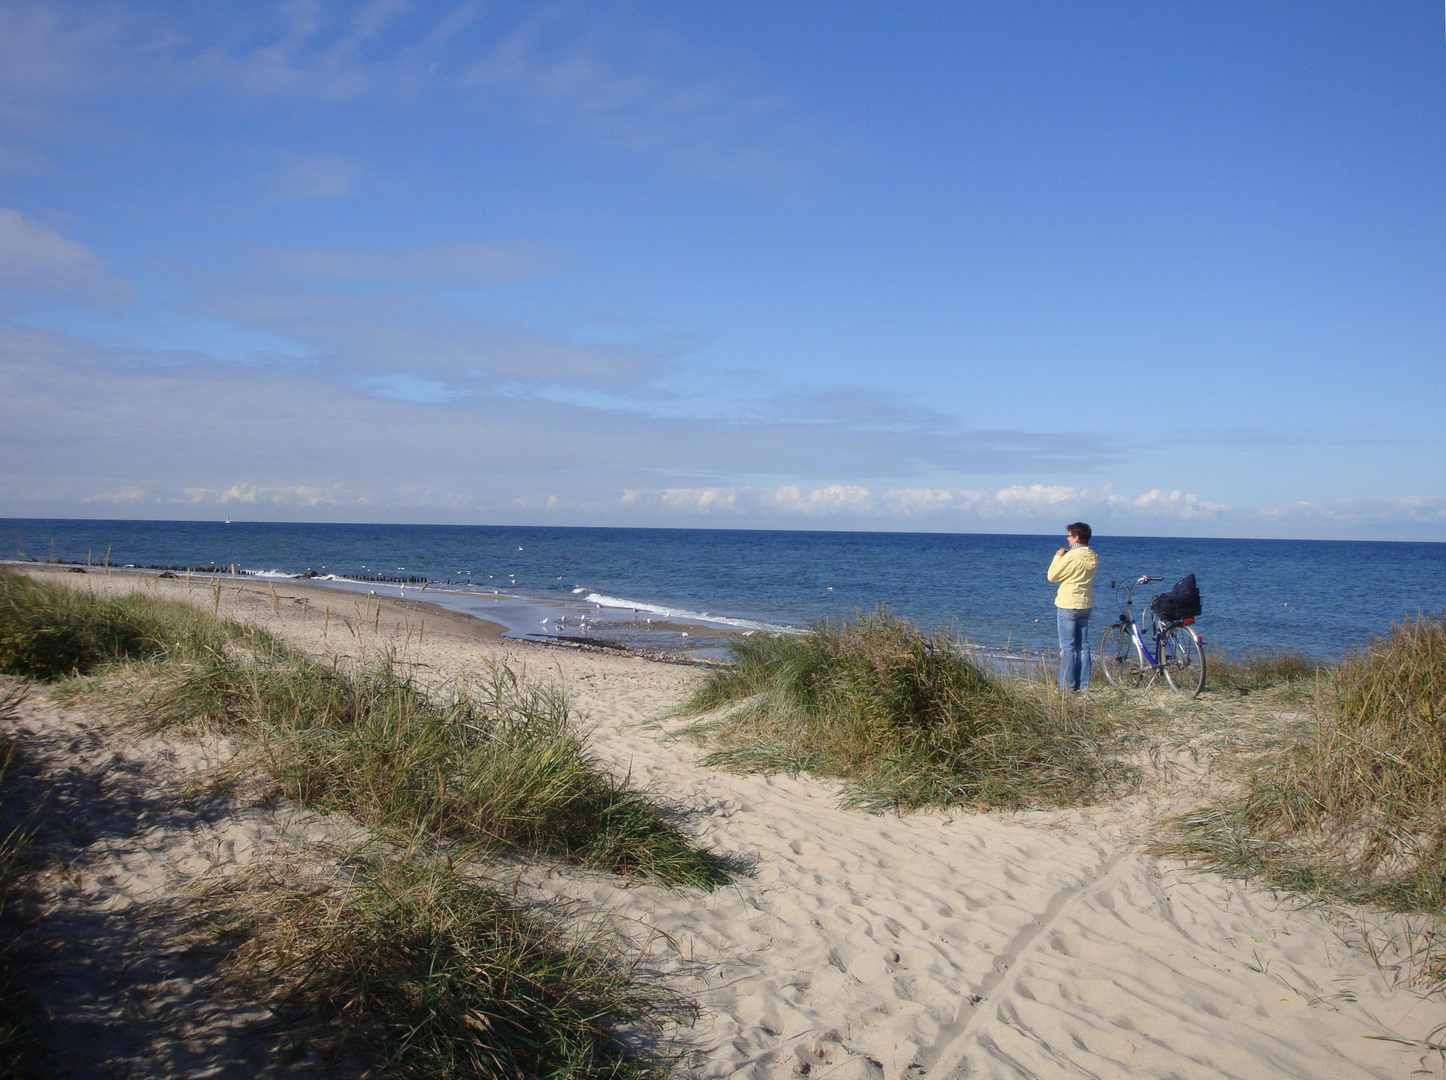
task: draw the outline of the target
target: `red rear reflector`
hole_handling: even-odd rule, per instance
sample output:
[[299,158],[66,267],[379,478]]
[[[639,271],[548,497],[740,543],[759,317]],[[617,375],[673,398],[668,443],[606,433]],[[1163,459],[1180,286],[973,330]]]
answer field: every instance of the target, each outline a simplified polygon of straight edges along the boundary
[[1193,624],[1194,620],[1193,617],[1189,617],[1182,620],[1183,624],[1188,626]]

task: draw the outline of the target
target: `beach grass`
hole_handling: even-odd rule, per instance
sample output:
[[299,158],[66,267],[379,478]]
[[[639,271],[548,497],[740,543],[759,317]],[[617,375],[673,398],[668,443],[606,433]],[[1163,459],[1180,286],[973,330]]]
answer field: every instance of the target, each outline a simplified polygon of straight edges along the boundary
[[[35,1007],[26,973],[27,955],[23,945],[23,935],[29,919],[31,863],[29,858],[27,825],[22,822],[11,826],[0,837],[0,1080],[33,1076],[36,1051]],[[17,764],[17,744],[9,732],[0,732],[0,792],[4,791]],[[0,688],[0,722],[8,725],[23,694],[23,687],[12,685]]]
[[355,852],[328,873],[316,869],[238,875],[214,887],[206,899],[227,930],[241,941],[224,966],[224,985],[247,1000],[265,1002],[303,1043],[331,1059],[362,1063],[368,1075],[414,1078],[522,1078],[641,1080],[667,1076],[674,1062],[660,1036],[669,1028],[693,1022],[697,1008],[617,951],[616,938],[603,931],[571,931],[423,848],[399,852]]
[[0,567],[0,673],[45,682],[91,673],[107,665],[128,660],[186,660],[222,651],[241,638],[263,647],[275,645],[265,634],[211,617],[193,608],[140,594],[107,597],[58,581],[40,580],[9,568]]
[[1221,650],[1212,650],[1208,661],[1212,683],[1227,688],[1250,691],[1278,689],[1312,694],[1317,679],[1329,673],[1328,665],[1297,650],[1268,650],[1230,655]]
[[495,666],[487,678],[439,692],[424,691],[386,656],[370,667],[329,667],[290,649],[272,635],[172,601],[134,594],[114,597],[4,569],[0,571],[0,670],[47,682],[125,665],[137,699],[127,705],[150,726],[202,725],[245,736],[253,763],[276,783],[281,793],[307,805],[350,813],[366,824],[409,831],[427,829],[441,839],[488,843],[672,886],[714,888],[732,876],[721,859],[690,844],[660,806],[599,766],[570,715],[565,695],[551,684],[529,683],[504,666]]
[[[1243,792],[1181,818],[1157,850],[1306,894],[1375,905],[1396,911],[1446,917],[1446,663],[1446,619],[1423,616],[1394,625],[1388,634],[1336,665],[1320,681],[1310,712],[1278,749],[1252,767]],[[1431,978],[1446,983],[1446,947],[1442,947],[1431,963]]]
[[732,642],[732,664],[712,670],[685,705],[682,715],[721,714],[690,729],[713,746],[704,763],[741,771],[802,771],[846,781],[845,806],[867,810],[904,809],[933,805],[1013,808],[1085,802],[1129,778],[1129,771],[1103,751],[1108,726],[1083,698],[1058,695],[1033,680],[1000,678],[967,658],[944,630],[928,632],[882,608],[846,621],[820,623],[805,635],[765,635]]
[[149,690],[139,712],[149,726],[201,725],[243,736],[253,751],[248,757],[287,797],[306,805],[349,813],[366,824],[409,832],[422,829],[441,839],[508,848],[672,886],[715,888],[731,876],[723,860],[690,844],[658,804],[599,766],[570,715],[565,694],[550,683],[529,683],[507,667],[494,666],[486,679],[426,692],[389,659],[354,672],[332,668],[295,653],[261,662],[215,654],[196,662],[173,665]]
[[692,1019],[692,1005],[622,958],[606,933],[570,935],[539,908],[526,908],[469,879],[496,853],[555,859],[674,887],[714,888],[732,877],[723,859],[691,845],[662,808],[598,764],[569,714],[566,697],[551,684],[532,684],[500,665],[485,679],[436,693],[423,690],[387,656],[371,666],[321,665],[273,637],[174,602],[133,595],[110,600],[67,582],[39,582],[5,571],[0,619],[9,670],[65,687],[151,729],[212,728],[238,737],[241,768],[301,804],[349,814],[391,840],[410,838],[402,854],[348,860],[344,880],[321,889],[267,889],[259,877],[226,907],[236,956],[229,970],[235,992],[313,1017],[306,1039],[380,1063],[372,1075],[571,1078],[663,1076],[670,1065],[651,1039],[663,1025]]

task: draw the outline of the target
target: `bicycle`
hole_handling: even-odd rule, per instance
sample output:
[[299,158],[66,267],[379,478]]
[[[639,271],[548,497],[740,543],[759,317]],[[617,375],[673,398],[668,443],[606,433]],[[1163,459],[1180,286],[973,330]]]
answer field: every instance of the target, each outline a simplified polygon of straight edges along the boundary
[[1194,619],[1161,620],[1152,606],[1146,610],[1144,626],[1136,622],[1132,610],[1133,588],[1164,580],[1160,577],[1145,575],[1133,582],[1121,585],[1111,580],[1111,587],[1124,595],[1124,609],[1117,622],[1106,629],[1101,644],[1101,666],[1110,685],[1121,691],[1131,691],[1150,687],[1161,673],[1170,687],[1187,698],[1195,698],[1203,688],[1206,676],[1206,662],[1203,639],[1192,627]]

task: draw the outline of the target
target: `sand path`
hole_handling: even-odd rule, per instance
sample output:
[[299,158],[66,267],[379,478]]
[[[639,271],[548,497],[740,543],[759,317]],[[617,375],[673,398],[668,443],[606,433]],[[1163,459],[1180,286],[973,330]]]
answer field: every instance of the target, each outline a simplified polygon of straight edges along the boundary
[[[651,946],[706,1013],[689,1038],[698,1051],[690,1075],[703,1078],[1126,1077],[1396,1077],[1440,1074],[1441,1057],[1378,1037],[1421,1038],[1446,1020],[1446,1002],[1411,992],[1407,964],[1378,963],[1345,945],[1329,921],[1266,892],[1142,855],[1138,846],[1162,813],[1189,805],[1176,787],[1098,807],[1057,813],[872,816],[840,811],[834,788],[806,777],[739,776],[696,765],[697,748],[646,725],[675,705],[698,674],[692,669],[624,656],[508,644],[484,632],[392,604],[354,613],[351,629],[319,628],[315,598],[303,626],[299,591],[251,584],[221,596],[220,613],[255,620],[311,649],[346,656],[390,644],[426,678],[439,681],[504,662],[565,685],[601,759],[674,806],[690,834],[750,867],[734,884],[711,894],[623,886],[613,878],[557,868],[537,867],[524,875],[525,888],[610,913],[621,931]],[[159,877],[199,873],[214,836],[166,841],[182,853]],[[186,599],[185,582],[90,575],[87,588],[151,588]],[[258,851],[275,842],[275,821],[249,821],[239,806],[228,825]],[[215,597],[191,584],[190,600],[210,609]],[[1402,923],[1377,916],[1382,933],[1400,932]],[[158,837],[190,825],[160,822]]]

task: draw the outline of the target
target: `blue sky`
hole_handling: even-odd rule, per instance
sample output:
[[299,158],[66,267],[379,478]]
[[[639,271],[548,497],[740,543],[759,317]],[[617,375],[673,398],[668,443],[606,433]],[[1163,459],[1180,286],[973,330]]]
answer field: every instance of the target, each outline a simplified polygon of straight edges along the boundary
[[1113,533],[1446,539],[1446,35],[1441,4],[982,4],[0,3],[0,515],[1053,532],[1079,516]]

